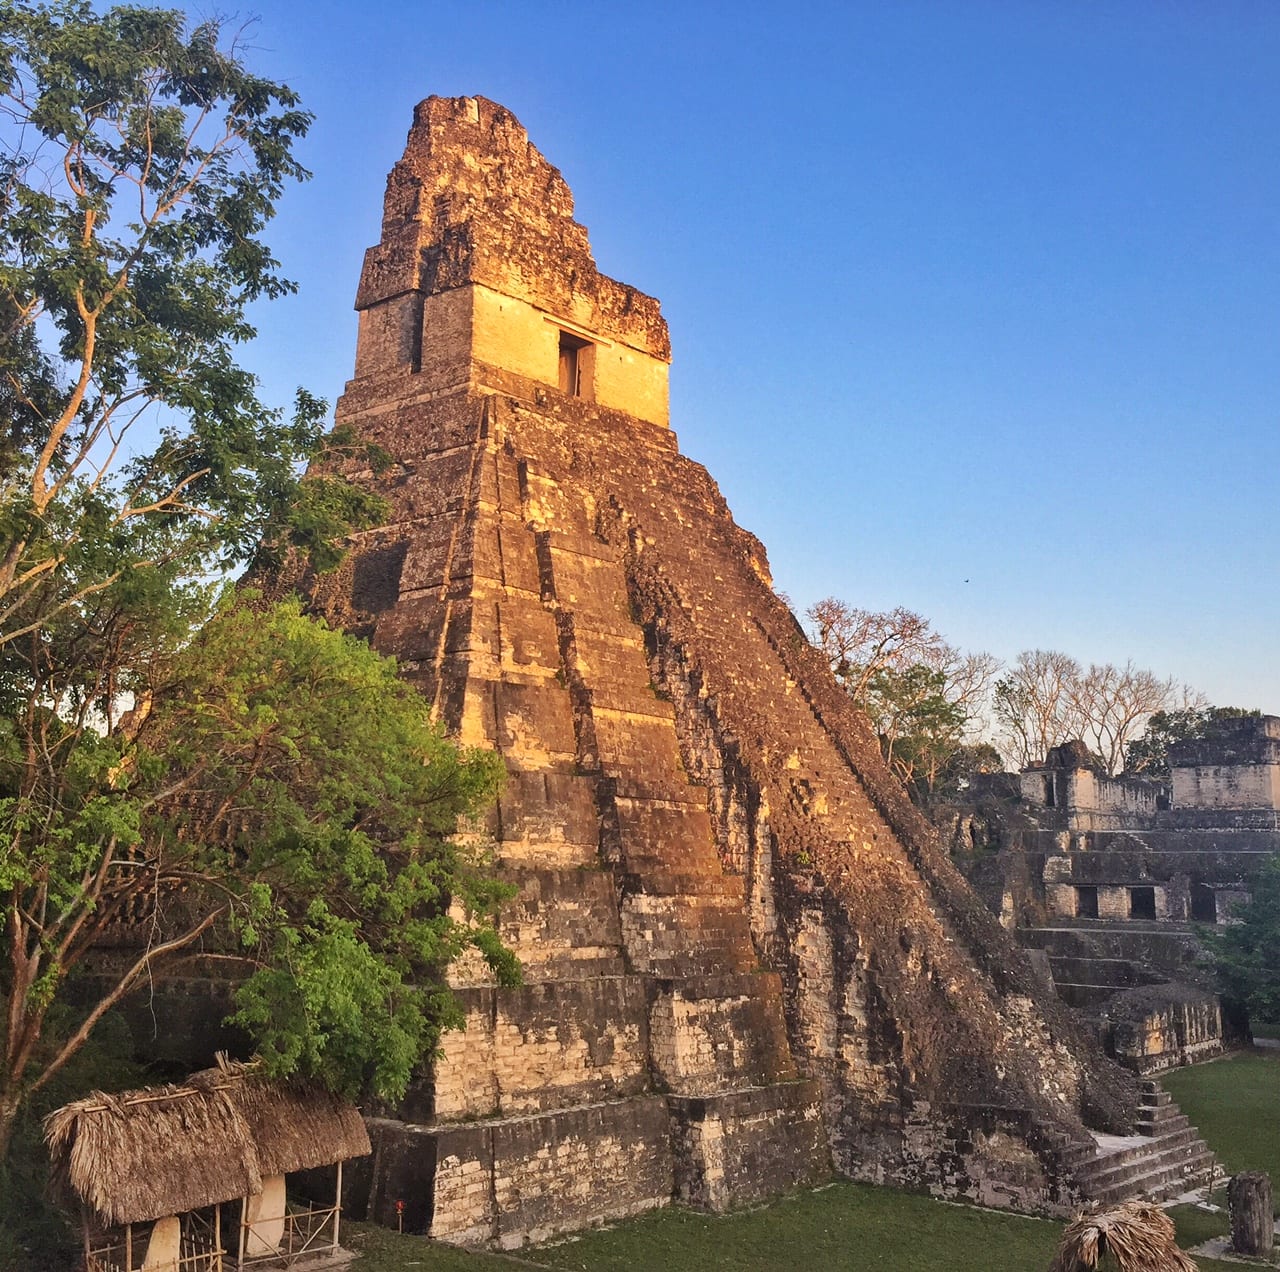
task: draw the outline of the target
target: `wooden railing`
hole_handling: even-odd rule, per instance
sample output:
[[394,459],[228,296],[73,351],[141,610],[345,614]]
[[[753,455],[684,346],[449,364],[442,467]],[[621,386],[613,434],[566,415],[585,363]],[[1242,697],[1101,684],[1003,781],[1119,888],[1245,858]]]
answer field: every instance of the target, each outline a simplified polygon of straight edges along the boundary
[[253,1228],[267,1226],[280,1220],[280,1216],[265,1218],[259,1215],[252,1226],[247,1223],[242,1224],[239,1260],[236,1269],[289,1266],[300,1258],[313,1256],[322,1251],[337,1248],[339,1236],[340,1207],[335,1205],[328,1207],[313,1207],[305,1209],[291,1209],[283,1216],[284,1230],[278,1248],[257,1254],[246,1253],[249,1235]]
[[[140,1240],[132,1250],[123,1242],[91,1247],[86,1256],[86,1272],[138,1272],[145,1256],[145,1241]],[[182,1252],[178,1259],[158,1266],[157,1272],[229,1272],[230,1264],[227,1260],[227,1252],[217,1245],[203,1249],[192,1249],[184,1235]]]
[[[220,1206],[210,1220],[197,1214],[184,1215],[178,1258],[156,1266],[155,1272],[241,1272],[245,1269],[288,1268],[298,1261],[337,1248],[339,1241],[341,1207],[336,1204],[326,1207],[289,1208],[283,1216],[255,1216],[252,1223],[242,1220],[237,1253],[229,1253],[221,1244]],[[141,1272],[151,1234],[146,1224],[137,1231],[132,1227],[90,1240],[85,1248],[85,1272]],[[260,1232],[282,1224],[282,1233],[278,1247],[249,1254],[251,1244],[264,1245]]]

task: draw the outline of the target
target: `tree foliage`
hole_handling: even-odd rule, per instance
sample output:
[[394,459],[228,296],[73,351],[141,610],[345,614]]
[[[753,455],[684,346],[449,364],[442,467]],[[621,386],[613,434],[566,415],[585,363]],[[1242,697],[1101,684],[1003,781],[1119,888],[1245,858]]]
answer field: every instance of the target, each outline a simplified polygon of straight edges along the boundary
[[813,626],[813,640],[829,660],[836,678],[869,718],[880,739],[886,761],[919,800],[938,793],[940,780],[954,756],[967,743],[973,724],[978,718],[999,663],[987,653],[965,654],[951,645],[922,616],[902,608],[886,612],[865,611],[830,596],[811,607],[807,615]]
[[1200,930],[1212,960],[1220,990],[1227,997],[1244,1005],[1253,1024],[1280,1025],[1280,856],[1269,857],[1251,883],[1249,900],[1232,908],[1231,923]]
[[1038,650],[1023,651],[995,686],[994,716],[1002,729],[1005,749],[1021,768],[1043,760],[1050,748],[1072,740],[1083,740],[1106,773],[1114,775],[1125,767],[1127,750],[1149,718],[1156,712],[1169,710],[1180,704],[1197,707],[1203,701],[1197,693],[1169,678],[1164,680],[1128,661],[1122,668],[1109,664],[1092,664],[1085,670],[1075,659],[1060,651]]
[[[237,1020],[254,1035],[273,1073],[306,1072],[341,1090],[400,1094],[414,1065],[454,1016],[440,974],[465,945],[477,943],[507,980],[517,972],[486,920],[500,894],[483,873],[484,862],[450,840],[460,817],[476,812],[496,789],[499,762],[491,752],[458,752],[429,721],[425,702],[396,676],[394,663],[303,614],[297,600],[260,610],[249,595],[227,600],[190,642],[142,649],[128,667],[128,687],[139,699],[133,711],[104,721],[102,697],[49,698],[49,684],[34,684],[14,723],[0,732],[0,893],[4,894],[8,947],[0,987],[7,1009],[0,1107],[12,1110],[57,1074],[116,1002],[195,955],[242,979]],[[64,1035],[48,1035],[49,1010],[75,972],[108,935],[128,952],[86,1016]]]
[[1001,773],[1004,769],[1004,761],[998,750],[988,742],[980,741],[962,745],[949,755],[938,773],[934,790],[935,798],[953,799],[962,797],[970,790],[975,779],[983,776]]
[[254,377],[237,363],[237,346],[255,335],[246,306],[293,290],[262,237],[284,186],[307,175],[292,153],[311,120],[290,89],[252,74],[216,21],[187,30],[181,13],[123,6],[98,17],[80,0],[43,4],[0,2],[0,591],[0,644],[39,634],[45,621],[136,571],[217,569],[243,559],[261,543],[296,537],[315,548],[369,509],[355,490],[320,478],[300,484],[297,469],[319,441],[324,405],[301,390],[290,416],[261,404]]
[[1198,740],[1211,740],[1231,734],[1243,719],[1260,718],[1261,711],[1230,707],[1203,706],[1156,711],[1149,719],[1144,733],[1127,748],[1125,772],[1132,775],[1166,780],[1171,776],[1168,747],[1175,742]]

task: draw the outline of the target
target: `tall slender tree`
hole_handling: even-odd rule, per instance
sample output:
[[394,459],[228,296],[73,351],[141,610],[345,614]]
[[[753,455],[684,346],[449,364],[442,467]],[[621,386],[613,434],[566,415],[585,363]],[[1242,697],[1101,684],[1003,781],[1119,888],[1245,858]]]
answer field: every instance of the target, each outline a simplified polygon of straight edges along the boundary
[[[322,437],[324,405],[301,391],[291,412],[266,408],[238,350],[253,334],[247,306],[291,291],[263,236],[285,187],[306,176],[293,151],[311,121],[291,89],[252,72],[239,34],[214,21],[190,27],[179,12],[126,5],[98,13],[80,0],[0,0],[0,939],[0,1163],[20,1107],[61,1071],[110,1008],[196,950],[243,975],[239,1014],[278,1073],[305,1068],[337,1086],[367,1084],[393,1093],[450,1015],[441,971],[461,943],[479,943],[504,977],[516,974],[486,918],[495,897],[478,858],[448,842],[453,824],[493,794],[494,761],[453,751],[385,661],[286,606],[228,606],[211,580],[251,559],[295,548],[329,564],[343,530],[372,521],[381,505],[335,477],[298,475],[318,446],[346,451],[351,439]],[[67,987],[98,937],[125,926],[133,954],[97,987],[77,1017]]]
[[1024,766],[1042,761],[1052,747],[1075,739],[1086,743],[1101,769],[1112,776],[1125,769],[1128,750],[1153,715],[1177,707],[1197,708],[1204,705],[1203,695],[1171,678],[1161,679],[1150,671],[1136,667],[1130,659],[1122,668],[1111,664],[1091,664],[1086,670],[1072,657],[1057,650],[1024,650],[995,686],[995,716],[1004,733],[1004,748],[1017,764]]
[[963,653],[944,639],[923,616],[902,608],[884,612],[862,610],[830,596],[808,610],[813,642],[826,655],[839,682],[868,717],[878,735],[885,760],[919,800],[928,799],[952,756],[969,740],[974,722],[979,719],[999,664],[989,653]]

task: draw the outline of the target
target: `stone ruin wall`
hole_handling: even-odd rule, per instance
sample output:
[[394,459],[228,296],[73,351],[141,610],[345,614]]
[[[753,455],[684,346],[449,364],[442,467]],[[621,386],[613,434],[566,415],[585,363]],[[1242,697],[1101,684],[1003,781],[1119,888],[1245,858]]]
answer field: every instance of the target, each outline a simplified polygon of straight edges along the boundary
[[937,810],[940,822],[950,821],[957,862],[1018,939],[1045,959],[1059,995],[1095,1019],[1109,1052],[1143,1075],[1210,1057],[1249,1037],[1247,1023],[1239,1009],[1219,1002],[1202,958],[1199,925],[1224,922],[1249,895],[1251,880],[1280,847],[1280,718],[1253,715],[1209,738],[1177,742],[1170,747],[1171,781],[1105,776],[1095,770],[1083,742],[1065,743],[1016,777],[1002,775],[969,805]]
[[[507,111],[481,99],[430,99],[419,107],[406,152],[389,179],[382,242],[365,260],[357,370],[337,414],[395,460],[376,483],[395,509],[387,525],[362,536],[336,576],[295,579],[328,617],[393,655],[455,737],[502,752],[508,779],[488,828],[502,873],[519,888],[501,928],[526,970],[522,989],[498,989],[470,962],[453,973],[468,1020],[400,1106],[371,1121],[376,1156],[352,1177],[351,1208],[406,1227],[461,1243],[511,1245],[677,1200],[719,1210],[840,1172],[1028,1208],[1064,1208],[1079,1196],[1069,1167],[1087,1141],[1083,1122],[1126,1130],[1135,1104],[1132,1084],[1090,1046],[951,865],[882,763],[873,738],[770,585],[763,547],[736,525],[708,473],[679,454],[665,414],[666,329],[654,300],[598,274],[566,187]],[[555,340],[591,335],[593,379],[576,395],[555,386]]]

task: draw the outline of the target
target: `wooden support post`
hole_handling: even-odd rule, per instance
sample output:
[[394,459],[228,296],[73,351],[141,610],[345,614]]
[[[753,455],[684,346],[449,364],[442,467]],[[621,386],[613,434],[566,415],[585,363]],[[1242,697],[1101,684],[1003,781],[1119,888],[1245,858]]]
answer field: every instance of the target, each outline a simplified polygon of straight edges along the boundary
[[132,1226],[131,1222],[130,1224],[126,1224],[125,1235],[125,1256],[126,1272],[133,1272]]
[[1273,1251],[1274,1225],[1271,1179],[1265,1172],[1243,1172],[1232,1177],[1228,1189],[1232,1245],[1233,1252],[1241,1255],[1270,1257]]
[[244,1197],[241,1202],[239,1222],[239,1234],[237,1264],[237,1271],[241,1272],[244,1266],[246,1221],[249,1197]]
[[343,1164],[340,1159],[337,1164],[334,1221],[333,1247],[338,1248],[340,1233],[340,1218],[342,1206],[342,1170]]

